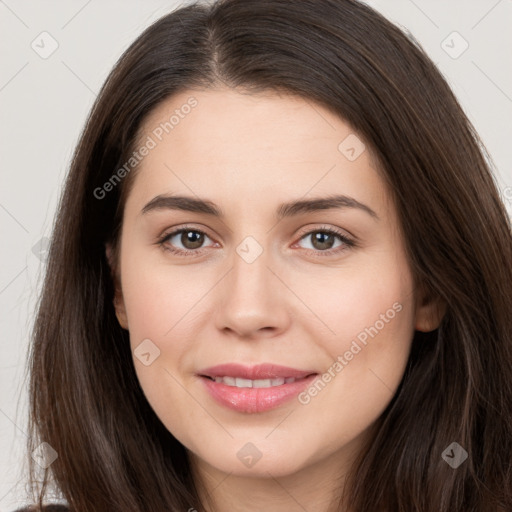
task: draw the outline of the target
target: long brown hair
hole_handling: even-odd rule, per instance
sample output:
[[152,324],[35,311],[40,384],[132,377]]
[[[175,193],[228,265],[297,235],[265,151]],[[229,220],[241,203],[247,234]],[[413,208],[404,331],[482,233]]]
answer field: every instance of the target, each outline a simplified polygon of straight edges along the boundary
[[[128,333],[118,325],[113,305],[114,289],[104,243],[118,241],[124,202],[137,167],[104,194],[98,192],[129,159],[135,147],[141,123],[157,105],[179,91],[223,85],[250,91],[284,90],[327,107],[349,123],[378,157],[379,167],[392,191],[415,281],[430,295],[446,302],[446,312],[438,329],[429,333],[415,333],[410,358],[399,389],[379,421],[374,438],[352,469],[346,484],[344,498],[354,512],[394,511],[453,512],[512,510],[512,227],[499,196],[484,147],[444,79],[420,46],[373,9],[354,0],[224,0],[211,4],[189,4],[164,17],[145,30],[121,57],[100,92],[77,147],[61,199],[53,233],[44,284],[33,332],[30,359],[30,453],[44,440],[59,454],[38,483],[38,465],[29,457],[31,483],[35,498],[41,505],[52,478],[74,511],[129,512],[203,510],[184,447],[164,428],[145,398],[135,374]],[[468,459],[455,469],[441,455],[456,441],[468,454]]]

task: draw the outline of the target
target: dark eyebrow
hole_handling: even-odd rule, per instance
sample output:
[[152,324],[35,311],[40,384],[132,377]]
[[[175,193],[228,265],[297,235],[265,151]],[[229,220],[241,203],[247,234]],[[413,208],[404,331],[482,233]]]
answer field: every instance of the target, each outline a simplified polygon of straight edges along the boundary
[[326,209],[352,208],[361,210],[367,213],[376,219],[380,219],[379,218],[375,211],[370,208],[366,204],[362,203],[351,197],[343,195],[335,195],[323,198],[316,198],[305,200],[301,200],[285,203],[279,206],[277,213],[279,219],[296,215],[303,213],[313,212]]
[[[293,201],[281,204],[277,210],[277,215],[278,219],[295,216],[304,213],[315,212],[320,210],[342,208],[352,208],[359,209],[367,213],[375,219],[379,219],[378,215],[369,207],[353,198],[343,195],[336,195],[327,197]],[[210,215],[217,217],[224,218],[225,216],[221,208],[210,201],[187,196],[175,196],[159,195],[146,204],[142,210],[142,215],[157,210],[168,209],[179,210]]]

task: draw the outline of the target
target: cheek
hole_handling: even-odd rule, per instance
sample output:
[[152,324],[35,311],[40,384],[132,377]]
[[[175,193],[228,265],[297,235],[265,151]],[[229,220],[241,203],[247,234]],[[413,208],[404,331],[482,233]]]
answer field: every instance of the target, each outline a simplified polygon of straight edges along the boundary
[[[138,379],[150,404],[158,415],[165,410],[168,403],[180,404],[185,409],[190,406],[190,400],[177,381],[179,372],[195,365],[190,360],[190,352],[194,353],[198,330],[209,317],[205,308],[209,293],[218,279],[218,274],[200,266],[193,268],[162,264],[162,257],[157,265],[147,253],[126,243],[125,257],[121,264],[121,276],[125,306],[129,325],[130,344],[134,358],[134,364]],[[141,347],[149,347],[150,357],[148,366],[137,355],[149,351]]]
[[[181,378],[178,373],[190,348],[191,330],[199,302],[208,290],[206,275],[191,280],[192,272],[185,272],[177,266],[156,265],[151,262],[147,255],[138,255],[136,247],[132,252],[126,243],[126,257],[122,264],[122,278],[123,294],[129,325],[130,344],[132,350],[136,375],[146,398],[154,411],[167,428],[181,439],[187,439],[190,412],[191,406],[190,397],[180,382]],[[138,355],[150,352],[149,361],[145,361]],[[138,348],[145,346],[144,350]]]
[[[343,269],[320,285],[312,279],[303,280],[303,293],[308,289],[308,304],[318,319],[302,324],[309,332],[311,339],[316,339],[324,355],[323,380],[326,392],[322,383],[318,384],[319,391],[311,390],[313,395],[322,394],[326,410],[332,410],[340,407],[339,402],[341,396],[347,411],[355,411],[355,415],[381,412],[396,390],[402,378],[408,358],[414,331],[414,308],[412,279],[405,260],[397,261],[396,255],[387,260],[382,258],[372,267],[370,262],[358,268]],[[310,398],[305,395],[304,404]]]
[[370,340],[375,340],[372,344],[376,347],[389,338],[397,340],[408,339],[412,333],[413,319],[413,304],[412,279],[409,273],[402,271],[407,265],[392,264],[386,265],[386,261],[380,260],[378,264],[364,263],[360,265],[337,269],[320,278],[318,274],[309,276],[305,275],[296,281],[294,289],[297,295],[305,297],[309,309],[313,314],[305,318],[312,318],[303,324],[311,331],[311,339],[319,338],[318,332],[322,332],[322,343],[331,355],[337,355],[350,349],[352,341],[356,339],[363,345]]
[[211,287],[213,282],[207,271],[199,269],[191,271],[178,266],[155,264],[146,255],[138,257],[135,249],[123,263],[122,272],[123,297],[129,322],[130,334],[134,345],[139,338],[153,338],[161,340],[173,336],[173,332],[189,324],[199,306],[201,300]]
[[380,272],[361,274],[350,279],[344,279],[345,288],[332,294],[329,300],[324,299],[324,317],[336,334],[327,336],[322,343],[330,361],[324,369],[320,382],[301,397],[304,404],[311,402],[321,421],[334,422],[335,426],[327,435],[333,435],[331,442],[339,442],[336,432],[344,432],[348,439],[355,433],[361,431],[378,419],[395,394],[405,371],[414,330],[414,315],[412,285],[409,276],[396,270],[403,267],[389,268],[385,273],[383,266]]

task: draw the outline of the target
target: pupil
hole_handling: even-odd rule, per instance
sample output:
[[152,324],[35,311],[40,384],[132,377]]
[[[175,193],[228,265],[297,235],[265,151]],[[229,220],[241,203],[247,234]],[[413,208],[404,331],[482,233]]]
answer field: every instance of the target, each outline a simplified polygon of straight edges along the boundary
[[[328,249],[332,247],[333,237],[333,235],[331,234],[321,232],[317,232],[314,236],[314,241],[313,245],[317,248],[322,249]],[[325,241],[326,237],[328,239],[330,238],[331,243]],[[321,244],[318,248],[317,243]]]
[[203,242],[203,234],[193,231],[184,231],[182,234],[181,241],[184,246],[190,249],[194,249],[200,247]]

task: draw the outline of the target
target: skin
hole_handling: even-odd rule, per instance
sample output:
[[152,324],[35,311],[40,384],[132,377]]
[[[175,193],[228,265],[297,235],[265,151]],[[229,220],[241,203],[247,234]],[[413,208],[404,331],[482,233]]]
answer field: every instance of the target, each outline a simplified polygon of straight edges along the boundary
[[[354,129],[322,106],[295,96],[273,93],[247,94],[224,88],[179,93],[158,106],[141,127],[142,140],[193,96],[199,103],[140,163],[125,207],[118,263],[113,261],[110,246],[106,249],[117,278],[116,313],[121,326],[129,330],[132,350],[147,338],[159,348],[161,354],[147,367],[134,355],[136,373],[149,403],[168,430],[188,449],[196,476],[218,511],[329,511],[329,501],[341,491],[344,476],[393,396],[403,376],[414,330],[431,331],[441,321],[435,305],[416,295],[392,198],[367,149],[352,162],[337,147]],[[200,369],[229,361],[250,365],[266,362],[325,373],[364,329],[374,325],[397,302],[401,309],[368,342],[307,405],[295,399],[264,413],[239,413],[212,400],[197,373]],[[358,208],[326,209],[277,220],[276,209],[282,202],[344,193],[371,208],[379,219]],[[223,219],[200,213],[163,209],[141,214],[142,209],[155,195],[180,194],[211,200],[226,213]],[[157,240],[184,225],[207,234],[198,249],[178,234],[161,246]],[[355,247],[346,246],[336,237],[326,239],[325,249],[312,236],[323,228],[335,228],[358,242]],[[235,251],[247,236],[252,236],[264,251],[250,264]],[[236,453],[249,441],[263,454],[251,468],[242,463]],[[164,246],[198,251],[199,256],[181,256],[165,250]]]

